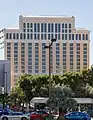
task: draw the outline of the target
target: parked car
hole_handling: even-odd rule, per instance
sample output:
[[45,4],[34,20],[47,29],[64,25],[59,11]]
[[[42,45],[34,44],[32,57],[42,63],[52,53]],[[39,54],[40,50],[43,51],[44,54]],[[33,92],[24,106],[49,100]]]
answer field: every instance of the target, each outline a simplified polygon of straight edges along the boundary
[[66,120],[91,120],[91,118],[89,114],[81,112],[70,112],[72,113],[65,114],[64,117]]
[[15,114],[18,115],[22,115],[24,113],[22,112],[15,112],[10,109],[6,108],[4,109],[0,109],[0,116],[5,115],[9,115],[11,113],[15,115]]
[[25,114],[21,112],[15,112],[11,110],[7,111],[8,110],[4,111],[1,117],[1,120],[30,120],[30,114]]
[[43,118],[46,118],[50,115],[45,111],[35,111],[37,112],[32,112],[30,116],[31,120],[38,120],[36,119],[40,120],[43,120]]

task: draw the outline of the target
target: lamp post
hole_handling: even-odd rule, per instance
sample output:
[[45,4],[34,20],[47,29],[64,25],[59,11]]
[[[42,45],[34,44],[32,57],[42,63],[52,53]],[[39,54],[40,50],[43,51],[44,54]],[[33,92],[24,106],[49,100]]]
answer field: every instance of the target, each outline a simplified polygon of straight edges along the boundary
[[[55,43],[56,41],[56,39],[51,39],[51,44],[49,41],[49,45],[43,47],[46,49],[49,49],[49,100],[51,96],[51,47],[54,41]],[[48,112],[50,112],[49,117],[51,113],[51,110]]]

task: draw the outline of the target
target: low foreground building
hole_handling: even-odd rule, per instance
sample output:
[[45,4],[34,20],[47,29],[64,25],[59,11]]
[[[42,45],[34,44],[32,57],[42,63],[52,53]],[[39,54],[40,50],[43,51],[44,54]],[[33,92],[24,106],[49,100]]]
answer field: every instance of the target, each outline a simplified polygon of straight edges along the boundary
[[[10,61],[8,60],[0,60],[0,94],[2,94],[2,92],[4,93],[5,92],[9,93],[11,88],[11,72]],[[2,88],[6,88],[4,90],[5,90],[5,91],[1,91],[3,90]]]

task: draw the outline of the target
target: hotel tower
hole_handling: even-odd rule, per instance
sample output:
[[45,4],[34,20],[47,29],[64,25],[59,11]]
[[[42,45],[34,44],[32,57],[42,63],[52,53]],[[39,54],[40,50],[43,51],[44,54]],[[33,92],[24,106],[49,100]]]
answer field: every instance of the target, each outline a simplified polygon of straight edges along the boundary
[[4,34],[5,34],[4,49],[5,59],[10,60],[11,62],[11,86],[12,88],[15,84],[17,77],[24,73],[33,74],[49,74],[49,53],[48,49],[46,49],[43,47],[50,44],[48,43],[52,41],[50,40],[56,38],[56,42],[53,43],[51,49],[51,73],[54,74],[62,74],[69,71],[80,71],[83,69],[89,68],[90,54],[90,50],[89,52],[90,46],[90,31],[87,29],[76,29],[75,26],[75,17],[73,16],[69,17],[63,16],[24,16],[20,15],[19,18],[19,27],[17,28],[9,28],[5,29]]

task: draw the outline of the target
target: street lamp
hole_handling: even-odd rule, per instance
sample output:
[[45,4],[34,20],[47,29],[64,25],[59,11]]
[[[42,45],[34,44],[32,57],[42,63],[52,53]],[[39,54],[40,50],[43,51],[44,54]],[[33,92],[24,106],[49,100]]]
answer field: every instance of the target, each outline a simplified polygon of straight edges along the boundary
[[55,43],[56,41],[56,39],[51,39],[51,44],[50,41],[48,46],[44,46],[45,49],[49,49],[49,99],[51,95],[51,47],[54,41]]
[[[49,100],[51,96],[51,47],[54,41],[55,43],[56,41],[56,39],[51,39],[51,44],[50,41],[48,46],[44,46],[44,48],[49,49]],[[50,113],[51,115],[51,110]]]

